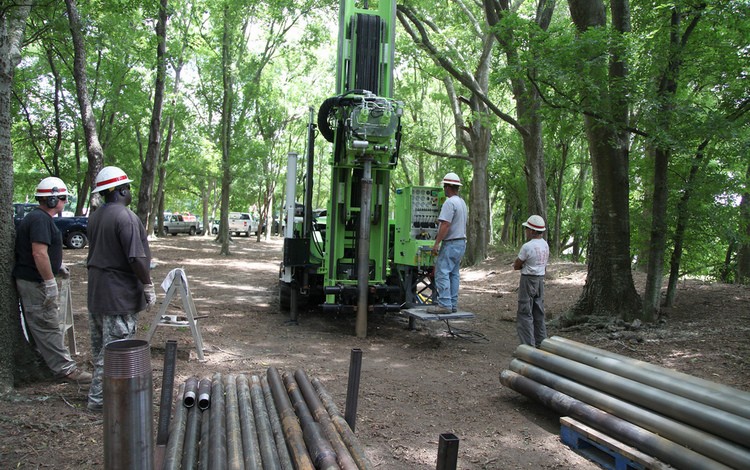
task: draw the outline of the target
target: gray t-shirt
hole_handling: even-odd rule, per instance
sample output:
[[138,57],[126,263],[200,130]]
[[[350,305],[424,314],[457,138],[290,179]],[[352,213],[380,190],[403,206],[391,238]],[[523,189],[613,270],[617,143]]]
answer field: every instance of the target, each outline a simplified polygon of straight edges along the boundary
[[102,206],[91,214],[88,225],[89,251],[87,262],[88,272],[88,308],[91,313],[97,315],[120,315],[137,313],[147,308],[142,285],[131,268],[131,258],[145,258],[150,265],[151,256],[146,231],[140,220],[132,211],[122,204],[110,203]]
[[530,240],[523,245],[519,253],[518,258],[524,262],[523,266],[520,274],[541,276],[545,274],[549,256],[549,247],[547,242],[542,238]]
[[446,221],[451,224],[444,240],[449,240],[466,238],[466,228],[467,214],[468,210],[464,200],[457,195],[453,195],[445,200],[441,208],[438,220],[442,221]]

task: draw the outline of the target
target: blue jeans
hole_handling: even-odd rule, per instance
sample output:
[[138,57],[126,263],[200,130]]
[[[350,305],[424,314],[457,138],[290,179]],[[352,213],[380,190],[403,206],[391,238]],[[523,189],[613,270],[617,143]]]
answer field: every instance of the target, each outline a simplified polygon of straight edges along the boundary
[[442,241],[435,265],[435,273],[434,277],[438,295],[437,302],[440,306],[453,309],[457,309],[460,278],[460,263],[466,248],[466,239]]

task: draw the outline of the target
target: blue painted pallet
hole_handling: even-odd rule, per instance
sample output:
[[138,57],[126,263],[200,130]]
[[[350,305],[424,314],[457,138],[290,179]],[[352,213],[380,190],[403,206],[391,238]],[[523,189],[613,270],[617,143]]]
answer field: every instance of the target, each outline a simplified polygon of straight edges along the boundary
[[595,441],[564,424],[561,427],[561,440],[579,454],[591,460],[608,470],[645,470],[646,467],[632,460],[620,453],[617,449]]

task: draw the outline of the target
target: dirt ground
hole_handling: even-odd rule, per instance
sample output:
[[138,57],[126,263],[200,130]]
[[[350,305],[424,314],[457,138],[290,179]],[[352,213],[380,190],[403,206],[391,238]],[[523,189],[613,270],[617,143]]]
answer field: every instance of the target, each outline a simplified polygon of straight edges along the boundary
[[[158,413],[165,341],[176,338],[179,345],[175,384],[183,383],[189,376],[209,377],[215,372],[263,375],[269,366],[292,372],[299,368],[320,379],[343,413],[351,349],[362,349],[362,370],[356,431],[376,469],[435,469],[439,434],[452,433],[460,439],[458,469],[598,469],[559,441],[559,415],[500,385],[497,374],[510,363],[517,341],[515,326],[517,272],[511,271],[512,254],[498,256],[462,272],[461,308],[476,314],[475,320],[419,323],[414,331],[400,315],[370,316],[366,340],[354,336],[354,317],[303,313],[297,326],[286,325],[287,315],[278,313],[278,270],[282,244],[279,238],[259,243],[254,238],[235,238],[232,257],[221,257],[211,238],[179,236],[152,241],[155,283],[160,283],[172,268],[185,268],[200,321],[205,347],[205,362],[198,361],[191,334],[187,328],[158,327],[153,342],[154,413]],[[558,335],[746,390],[750,392],[750,288],[688,281],[681,283],[675,307],[665,312],[662,322],[637,330],[580,328],[562,332],[551,321],[549,335]],[[101,469],[103,458],[102,415],[86,411],[86,391],[69,384],[43,383],[17,390],[17,395],[0,400],[0,468]],[[546,284],[547,319],[553,320],[577,300],[585,278],[585,266],[557,261],[550,266]],[[66,262],[71,266],[78,362],[91,371],[85,296],[85,250],[65,250]],[[138,335],[144,338],[155,311],[141,316]]]

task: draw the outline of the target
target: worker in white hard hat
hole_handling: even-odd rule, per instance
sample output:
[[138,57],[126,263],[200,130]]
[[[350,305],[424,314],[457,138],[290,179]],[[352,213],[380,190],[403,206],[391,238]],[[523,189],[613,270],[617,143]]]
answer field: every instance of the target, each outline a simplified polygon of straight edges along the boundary
[[432,254],[436,257],[435,262],[434,281],[438,295],[433,298],[433,305],[427,308],[427,313],[440,314],[446,314],[457,312],[460,281],[460,264],[466,248],[466,226],[468,210],[464,200],[459,195],[459,190],[462,185],[460,178],[456,173],[451,172],[446,174],[442,181],[446,199],[442,206],[438,218],[439,226],[437,235],[432,248]]
[[88,398],[88,410],[100,412],[103,408],[103,384],[104,348],[111,342],[135,337],[138,313],[154,305],[157,299],[150,275],[151,255],[146,230],[141,221],[128,207],[132,201],[131,180],[119,167],[109,166],[102,169],[96,177],[93,192],[102,194],[104,204],[91,214],[88,225],[89,251],[87,260],[88,276],[88,304],[92,353],[94,360],[94,375]]
[[544,278],[549,256],[549,246],[543,237],[546,227],[543,217],[537,215],[532,215],[522,224],[528,242],[523,245],[513,265],[514,269],[522,271],[518,292],[517,331],[521,343],[538,348],[546,337],[546,331],[544,301]]
[[15,251],[15,264],[12,272],[22,304],[25,323],[34,341],[37,350],[57,378],[63,381],[84,384],[91,383],[92,375],[78,367],[64,343],[63,332],[60,327],[58,302],[59,290],[55,276],[69,276],[69,272],[63,261],[62,234],[52,219],[62,212],[69,194],[65,183],[58,177],[46,177],[37,185],[35,196],[40,205],[22,219],[16,230]]

